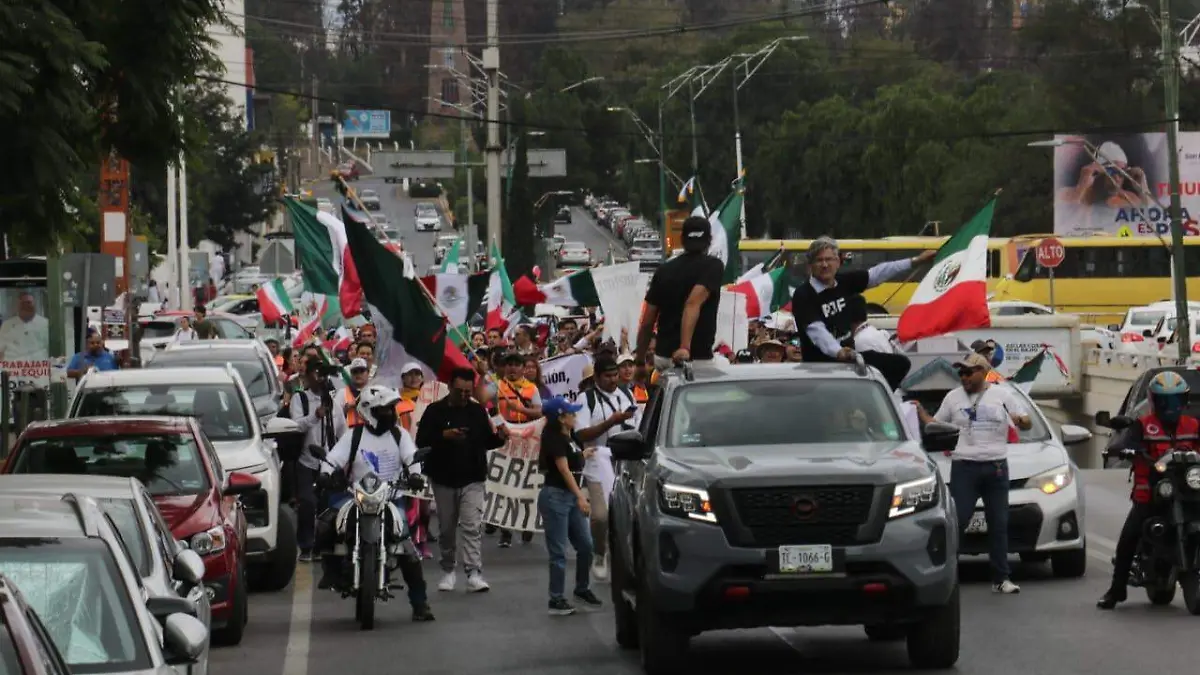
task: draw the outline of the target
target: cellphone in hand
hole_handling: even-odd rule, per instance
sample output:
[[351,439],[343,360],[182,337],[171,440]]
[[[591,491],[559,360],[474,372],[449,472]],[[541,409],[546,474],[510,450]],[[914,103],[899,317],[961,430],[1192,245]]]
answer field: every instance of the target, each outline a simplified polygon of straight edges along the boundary
[[635,406],[631,406],[626,409],[627,414],[628,413],[634,413],[638,410],[636,404]]

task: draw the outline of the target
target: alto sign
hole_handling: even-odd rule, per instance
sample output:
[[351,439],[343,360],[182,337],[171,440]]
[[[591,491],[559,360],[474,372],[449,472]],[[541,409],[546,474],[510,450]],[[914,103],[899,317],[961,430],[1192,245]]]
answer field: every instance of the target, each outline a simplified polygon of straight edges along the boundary
[[1036,259],[1039,266],[1049,269],[1054,269],[1061,265],[1065,258],[1065,248],[1061,241],[1054,237],[1050,237],[1040,241],[1036,248]]

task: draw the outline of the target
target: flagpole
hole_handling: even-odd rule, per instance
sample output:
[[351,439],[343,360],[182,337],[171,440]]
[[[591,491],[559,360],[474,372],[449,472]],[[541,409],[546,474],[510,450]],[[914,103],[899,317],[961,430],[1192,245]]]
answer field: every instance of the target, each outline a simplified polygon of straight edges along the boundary
[[[343,196],[351,199],[357,209],[366,215],[371,224],[378,228],[378,224],[374,219],[370,212],[360,200],[356,192],[349,186],[341,175],[336,175],[337,179],[343,189]],[[402,240],[398,243],[402,253],[404,250],[404,242]]]

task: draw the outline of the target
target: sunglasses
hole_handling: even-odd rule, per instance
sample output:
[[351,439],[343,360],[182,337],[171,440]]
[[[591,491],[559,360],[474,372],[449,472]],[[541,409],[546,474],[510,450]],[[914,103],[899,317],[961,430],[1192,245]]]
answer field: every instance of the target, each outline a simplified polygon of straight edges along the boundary
[[979,368],[963,368],[958,370],[958,374],[960,378],[963,378],[971,376],[983,370]]

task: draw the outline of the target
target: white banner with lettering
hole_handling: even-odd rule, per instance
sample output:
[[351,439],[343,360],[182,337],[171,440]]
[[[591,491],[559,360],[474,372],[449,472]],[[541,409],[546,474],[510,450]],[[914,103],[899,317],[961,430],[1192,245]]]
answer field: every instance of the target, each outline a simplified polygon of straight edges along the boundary
[[562,396],[573,402],[578,398],[580,384],[583,378],[585,369],[593,363],[592,356],[588,354],[572,354],[548,359],[541,362],[542,381],[554,396]]
[[543,481],[538,466],[540,450],[540,439],[545,419],[523,424],[507,423],[510,435],[509,440],[504,447],[489,452],[488,471],[483,519],[485,523],[506,529],[533,532],[542,532],[542,523],[537,507],[538,493]]

